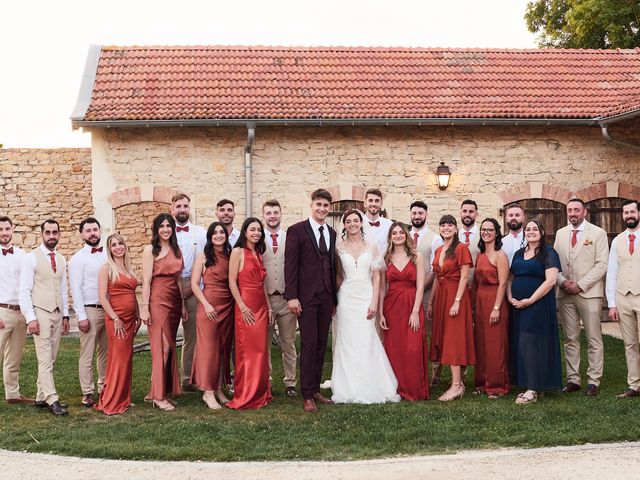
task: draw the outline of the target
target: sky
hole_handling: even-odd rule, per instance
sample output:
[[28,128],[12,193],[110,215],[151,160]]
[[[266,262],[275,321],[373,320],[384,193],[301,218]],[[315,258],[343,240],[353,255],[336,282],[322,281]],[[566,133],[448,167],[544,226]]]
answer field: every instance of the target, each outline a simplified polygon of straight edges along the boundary
[[6,148],[90,147],[90,134],[72,130],[69,118],[76,101],[89,45],[212,45],[461,47],[535,48],[535,36],[527,31],[524,16],[528,0],[301,0],[181,1],[113,0],[102,2],[67,0],[5,1],[0,11],[0,143]]

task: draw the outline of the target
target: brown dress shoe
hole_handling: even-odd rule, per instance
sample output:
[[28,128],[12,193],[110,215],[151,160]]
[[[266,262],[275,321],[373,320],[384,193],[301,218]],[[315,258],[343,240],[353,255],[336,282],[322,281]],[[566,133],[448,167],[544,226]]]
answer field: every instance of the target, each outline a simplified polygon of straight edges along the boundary
[[319,392],[314,394],[314,399],[323,404],[334,404],[333,400],[330,399],[325,397],[320,393]]
[[309,413],[317,411],[317,407],[314,400],[312,399],[306,399],[305,398],[303,407],[305,412]]
[[626,391],[619,395],[617,395],[617,398],[628,398],[633,397],[640,396],[640,391],[634,390],[630,388],[629,387]]
[[581,386],[577,384],[570,382],[568,382],[562,390],[565,393],[570,393],[578,391],[581,389]]
[[35,403],[35,399],[29,398],[22,395],[18,396],[20,397],[11,398],[6,400],[8,404],[25,404],[34,405]]
[[587,397],[588,396],[597,396],[599,393],[599,387],[593,384],[588,384],[586,392]]
[[90,393],[83,396],[81,403],[84,406],[88,408],[92,407],[94,405],[94,401],[93,394]]

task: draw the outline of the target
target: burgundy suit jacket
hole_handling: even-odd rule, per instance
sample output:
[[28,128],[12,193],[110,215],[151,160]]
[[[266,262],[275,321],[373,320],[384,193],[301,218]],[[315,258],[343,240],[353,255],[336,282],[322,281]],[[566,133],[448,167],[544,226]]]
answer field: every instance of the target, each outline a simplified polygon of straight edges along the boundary
[[[322,261],[319,249],[311,224],[308,219],[290,226],[287,230],[285,253],[285,289],[284,296],[286,300],[298,299],[302,305],[309,302],[317,292],[323,289]],[[335,255],[336,233],[332,228],[327,225],[330,238],[329,252],[330,258],[332,285],[332,296],[334,300],[334,305],[337,304],[335,269]]]

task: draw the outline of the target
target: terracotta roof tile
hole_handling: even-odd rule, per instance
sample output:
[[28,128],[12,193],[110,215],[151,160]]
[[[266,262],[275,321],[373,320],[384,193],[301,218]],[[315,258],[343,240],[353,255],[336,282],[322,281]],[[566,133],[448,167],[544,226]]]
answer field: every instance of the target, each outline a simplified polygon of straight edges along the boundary
[[611,116],[636,109],[640,106],[640,50],[518,50],[470,49],[346,48],[316,47],[310,48],[193,46],[189,47],[102,47],[90,104],[82,121],[221,119],[358,119],[381,118],[595,118]]

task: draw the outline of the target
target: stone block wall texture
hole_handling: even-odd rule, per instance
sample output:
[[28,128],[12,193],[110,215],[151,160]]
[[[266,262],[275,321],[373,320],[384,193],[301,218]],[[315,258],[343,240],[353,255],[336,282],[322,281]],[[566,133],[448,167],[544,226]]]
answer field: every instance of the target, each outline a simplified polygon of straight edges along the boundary
[[93,215],[91,174],[92,170],[90,149],[60,148],[62,149],[0,149],[0,214],[10,216],[15,226],[14,243],[29,252],[41,242],[40,233],[40,223],[49,218],[55,218],[60,224],[62,234],[58,249],[67,259],[84,245],[78,231],[79,223],[88,216]]
[[[473,198],[479,205],[479,217],[499,216],[507,191],[526,184],[537,184],[537,188],[523,187],[521,192],[548,192],[563,196],[603,183],[640,184],[637,177],[640,155],[637,151],[612,145],[603,139],[599,127],[543,126],[498,126],[475,127],[425,126],[413,127],[257,127],[253,160],[253,214],[259,216],[261,203],[270,198],[278,198],[284,206],[284,222],[290,224],[308,216],[309,193],[318,187],[330,188],[334,192],[343,191],[342,184],[351,184],[354,195],[365,187],[381,187],[390,205],[390,217],[407,221],[410,202],[418,199],[425,200],[429,206],[429,223],[433,229],[439,217],[446,212],[457,216],[462,199]],[[224,196],[236,201],[237,227],[245,216],[244,161],[245,128],[166,128],[112,129],[96,130],[92,134],[102,136],[99,145],[105,146],[100,155],[118,190],[145,184],[169,187],[192,194],[196,222],[206,227],[214,219],[215,203]],[[640,121],[631,121],[611,128],[613,136],[640,144]],[[436,185],[435,170],[442,160],[452,169],[450,187],[441,192]]]

